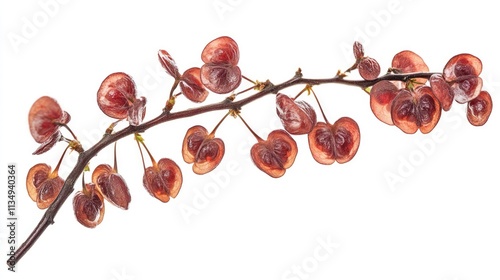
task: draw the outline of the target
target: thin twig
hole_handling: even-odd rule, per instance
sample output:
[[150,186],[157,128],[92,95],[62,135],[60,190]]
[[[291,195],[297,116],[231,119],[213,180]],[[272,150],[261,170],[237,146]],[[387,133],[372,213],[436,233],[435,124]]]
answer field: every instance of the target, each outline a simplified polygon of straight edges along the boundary
[[244,106],[270,94],[274,94],[283,89],[297,85],[304,84],[312,85],[329,84],[339,84],[358,87],[362,89],[372,86],[376,83],[383,80],[396,81],[407,81],[414,78],[427,78],[436,73],[420,72],[422,73],[400,74],[395,74],[389,73],[373,80],[347,80],[340,76],[336,76],[332,78],[318,79],[311,79],[303,78],[301,73],[297,74],[291,79],[280,84],[274,85],[269,83],[260,91],[252,95],[238,101],[234,101],[227,99],[221,102],[211,104],[175,112],[169,110],[165,110],[157,117],[138,126],[129,126],[121,130],[111,134],[105,134],[101,140],[87,150],[80,153],[78,160],[66,179],[62,189],[57,197],[52,204],[48,207],[40,221],[25,241],[15,252],[13,256],[8,259],[7,264],[12,267],[16,265],[22,258],[32,247],[47,228],[54,223],[54,218],[64,203],[73,192],[75,183],[91,159],[97,155],[102,149],[129,135],[143,132],[150,128],[160,124],[178,119],[186,118],[219,110],[239,110]]

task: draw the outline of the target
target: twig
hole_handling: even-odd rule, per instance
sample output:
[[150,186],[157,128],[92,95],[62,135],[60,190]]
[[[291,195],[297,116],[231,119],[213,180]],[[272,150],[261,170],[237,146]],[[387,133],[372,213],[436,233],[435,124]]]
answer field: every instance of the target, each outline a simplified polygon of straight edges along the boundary
[[389,73],[373,80],[347,80],[342,76],[338,75],[332,78],[318,79],[311,79],[303,78],[299,70],[296,75],[291,79],[280,84],[274,85],[268,81],[263,89],[252,95],[243,99],[236,101],[228,98],[221,102],[211,104],[175,112],[171,112],[168,110],[163,111],[160,115],[153,119],[137,126],[129,126],[121,130],[111,134],[105,134],[102,139],[93,146],[80,154],[76,163],[72,170],[67,177],[61,191],[58,196],[46,211],[38,224],[26,240],[15,252],[13,256],[8,259],[7,264],[13,268],[31,248],[47,228],[54,223],[54,218],[64,203],[74,190],[74,184],[89,162],[94,157],[104,148],[129,135],[143,132],[150,128],[160,124],[178,119],[186,118],[218,110],[239,110],[244,106],[257,100],[267,95],[278,93],[280,90],[301,84],[315,85],[326,84],[339,84],[359,87],[364,90],[382,80],[397,81],[406,81],[416,78],[429,78],[433,73],[426,72],[405,74],[395,74]]

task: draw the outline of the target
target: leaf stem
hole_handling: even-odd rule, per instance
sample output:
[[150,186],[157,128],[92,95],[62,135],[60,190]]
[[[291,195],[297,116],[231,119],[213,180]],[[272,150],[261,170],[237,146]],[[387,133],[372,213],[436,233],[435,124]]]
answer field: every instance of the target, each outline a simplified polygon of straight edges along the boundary
[[218,128],[226,118],[227,116],[231,114],[231,110],[227,112],[224,116],[218,123],[214,128],[210,134],[209,133],[209,137],[214,137],[215,133]]
[[[157,164],[154,158],[151,153],[147,147],[144,142],[144,140],[140,134],[139,133],[135,133],[136,137],[135,138],[138,144],[140,143],[143,146],[147,153],[150,158],[151,162],[153,166],[156,166]],[[144,167],[145,167],[144,161],[144,157],[143,159],[143,163]],[[141,151],[141,158],[142,156],[142,149]],[[147,168],[143,168],[145,169]],[[140,146],[139,147],[140,149]]]
[[68,145],[64,150],[62,155],[53,171],[50,177],[54,178],[58,176],[58,172],[61,165],[63,159],[67,151],[70,147],[70,145]]
[[326,123],[328,124],[329,123],[323,109],[319,100],[316,94],[312,88],[311,86],[309,89],[312,93],[319,107],[321,113],[325,122]]
[[114,172],[118,173],[117,160],[117,142],[115,142],[114,145],[114,167],[113,165]]
[[259,135],[254,132],[254,131],[243,118],[240,113],[237,113],[237,115],[248,129],[257,140],[258,142],[262,142],[264,141]]

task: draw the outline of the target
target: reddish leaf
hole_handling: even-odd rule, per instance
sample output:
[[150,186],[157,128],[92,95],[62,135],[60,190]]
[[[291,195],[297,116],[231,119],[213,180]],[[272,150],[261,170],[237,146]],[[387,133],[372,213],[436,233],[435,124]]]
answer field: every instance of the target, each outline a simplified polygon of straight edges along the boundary
[[105,164],[101,164],[94,169],[92,176],[92,180],[97,187],[99,188],[105,199],[112,203],[114,205],[122,209],[127,210],[130,202],[131,198],[128,187],[125,181],[121,175],[116,172],[110,165]]
[[158,52],[158,56],[160,63],[165,70],[173,77],[176,79],[180,78],[180,74],[177,66],[174,60],[167,51],[163,50],[159,50]]
[[180,86],[182,93],[190,100],[194,102],[204,102],[208,95],[208,92],[201,81],[201,72],[200,68],[194,67],[185,71],[181,77]]
[[482,63],[480,59],[470,54],[460,54],[451,58],[445,66],[443,72],[444,79],[451,84],[451,89],[453,93],[454,97],[457,102],[462,104],[472,100],[478,96],[481,91],[483,82],[479,76],[482,70]]
[[136,99],[136,87],[134,81],[128,74],[121,72],[117,72],[109,75],[104,79],[97,93],[97,102],[100,109],[109,117],[117,119],[124,119],[128,117],[130,108]]
[[43,163],[39,163],[29,169],[26,180],[26,185],[29,196],[35,203],[37,200],[39,189],[43,182],[47,180],[51,171],[51,167],[48,165]]
[[296,142],[285,130],[275,130],[270,133],[266,141],[260,141],[252,146],[251,151],[251,157],[255,165],[262,171],[275,179],[284,175],[287,169],[291,167],[295,160],[298,151]]
[[448,83],[445,80],[441,74],[434,74],[430,77],[429,82],[430,80],[430,85],[434,94],[439,101],[443,110],[447,111],[451,108],[453,100],[454,100],[454,95],[452,90]]
[[130,125],[135,126],[139,125],[143,120],[145,116],[146,112],[146,99],[145,97],[141,97],[136,99],[135,99],[131,106],[129,108],[127,114],[127,121],[128,119]]
[[398,91],[398,89],[392,82],[388,81],[380,81],[374,85],[370,91],[370,106],[372,111],[377,118],[381,121],[387,124],[392,125],[393,123],[391,115],[391,106],[394,99]]
[[470,54],[465,53],[456,55],[449,60],[445,66],[443,71],[443,75],[446,81],[451,82],[455,81],[459,77],[472,75],[473,76],[479,76],[482,71],[482,63],[480,59]]
[[94,184],[90,183],[85,185],[83,190],[76,193],[73,200],[73,204],[74,212],[78,222],[84,226],[90,228],[94,228],[102,222],[104,215],[105,211],[104,200],[102,195],[99,191]]
[[352,118],[344,117],[336,121],[333,125],[322,122],[318,122],[313,129],[308,135],[309,146],[314,159],[319,163],[324,164],[332,164],[336,161],[339,163],[344,163],[349,161],[356,155],[360,141],[360,132],[357,124]]
[[41,184],[38,188],[38,194],[36,202],[39,209],[45,209],[49,207],[58,196],[64,184],[64,180],[59,176],[51,178],[49,175],[49,178]]
[[204,64],[201,68],[201,80],[204,86],[210,90],[215,93],[222,94],[228,93],[234,90],[241,84],[242,76],[240,68],[237,66],[233,66],[229,64],[215,64],[211,63],[209,64]]
[[236,89],[240,84],[242,79],[241,70],[237,65],[239,60],[239,48],[235,41],[231,37],[223,36],[225,37],[220,37],[208,43],[202,52],[202,60],[205,64],[201,68],[201,81],[205,87],[212,91],[212,92],[221,94],[228,93]]
[[224,155],[225,151],[225,147],[223,141],[219,138],[206,138],[201,144],[196,154],[195,159],[193,166],[193,172],[200,175],[205,174],[215,169],[220,163]]
[[481,91],[483,83],[482,78],[473,76],[462,76],[457,79],[451,86],[452,93],[455,99],[458,103],[463,104],[474,99],[478,96]]
[[363,46],[360,42],[356,41],[355,41],[353,45],[353,50],[354,56],[356,60],[359,60],[364,57],[364,50]]
[[38,208],[45,209],[49,207],[59,194],[63,186],[64,182],[62,178],[58,176],[57,172],[52,172],[51,167],[46,164],[40,163],[32,167],[28,172],[26,182],[27,190],[29,195],[31,199],[37,203]]
[[192,163],[195,161],[196,155],[202,143],[206,138],[209,132],[203,126],[197,125],[192,127],[187,131],[183,141],[182,152],[183,159],[187,163]]
[[380,67],[379,63],[374,59],[370,57],[365,57],[360,60],[360,61],[358,65],[358,69],[359,73],[363,79],[368,80],[372,80],[376,79],[379,75],[381,70]]
[[440,104],[436,97],[434,96],[430,87],[426,86],[422,86],[415,89],[415,91],[411,92],[405,89],[400,90],[400,91],[393,101],[391,111],[394,124],[404,132],[410,134],[415,133],[419,128],[422,133],[429,133],[436,125],[440,118],[441,112]]
[[193,163],[193,172],[200,175],[208,173],[217,167],[223,158],[225,151],[225,147],[223,141],[219,138],[213,138],[213,136],[208,134],[208,131],[202,126],[197,125],[190,128],[185,135],[183,142],[182,152],[183,158],[186,163]]
[[55,133],[38,147],[32,154],[35,155],[39,155],[44,153],[48,151],[55,146],[55,144],[61,140],[62,135],[60,131],[59,130]]
[[[421,57],[415,53],[409,50],[405,50],[398,53],[393,57],[392,64],[392,68],[394,72],[399,73],[429,72],[429,68]],[[426,83],[427,79],[423,78],[419,78],[415,79],[416,84],[422,85]],[[403,82],[394,82],[398,88],[403,88],[404,86]]]
[[48,96],[42,96],[33,103],[28,115],[28,122],[31,135],[37,143],[43,143],[50,139],[58,131],[61,124],[67,124],[70,120],[70,116],[67,112],[63,111],[55,99]]
[[357,152],[360,142],[360,131],[357,123],[352,119],[348,117],[342,117],[335,122],[332,127],[333,136],[333,145],[337,162],[341,164],[350,161],[354,157]]
[[213,40],[207,44],[202,52],[201,58],[204,63],[223,64],[228,64],[234,66],[238,64],[239,58],[239,48],[236,42],[231,38],[226,36],[222,36]]
[[304,101],[296,101],[292,99],[287,95],[278,93],[276,97],[276,108],[277,114],[280,119],[282,124],[287,132],[298,135],[301,134],[306,134],[310,132],[316,123],[317,120],[315,112],[311,105]]
[[163,158],[156,164],[150,167],[146,168],[143,178],[143,184],[147,191],[154,197],[163,202],[168,202],[172,196],[174,199],[177,195],[182,185],[182,174],[180,169],[176,163],[170,159]]
[[467,107],[467,118],[470,123],[475,126],[482,126],[487,122],[490,115],[492,111],[492,105],[493,107],[492,100],[490,94],[486,91],[481,91],[479,95],[474,99],[468,102]]

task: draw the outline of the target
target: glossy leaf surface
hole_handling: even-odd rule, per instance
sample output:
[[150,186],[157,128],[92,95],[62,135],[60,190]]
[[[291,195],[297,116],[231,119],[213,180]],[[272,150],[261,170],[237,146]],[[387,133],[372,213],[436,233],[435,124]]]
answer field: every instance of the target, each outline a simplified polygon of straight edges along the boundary
[[300,134],[306,134],[310,132],[316,123],[317,119],[316,114],[312,106],[304,101],[296,101],[291,98],[287,95],[278,93],[276,97],[276,111],[279,118],[285,130],[291,134],[299,135]]
[[56,100],[48,96],[42,96],[34,102],[29,111],[28,118],[29,129],[32,136],[37,143],[43,143],[51,138],[58,131],[61,124],[67,124],[71,119],[69,114],[61,109],[60,105],[58,104]]
[[276,130],[269,133],[267,140],[258,142],[251,147],[251,157],[255,165],[262,171],[275,179],[284,175],[287,169],[291,167],[295,160],[298,151],[296,142],[285,130]]

